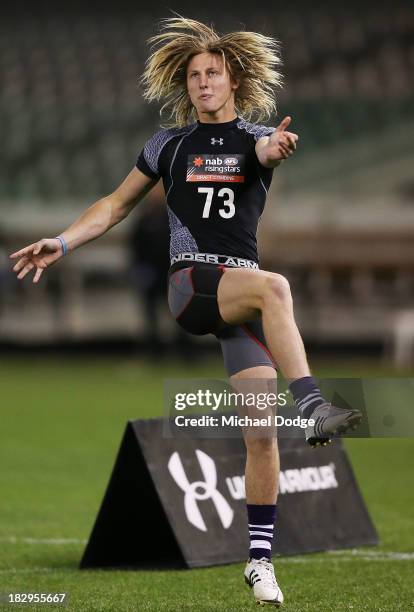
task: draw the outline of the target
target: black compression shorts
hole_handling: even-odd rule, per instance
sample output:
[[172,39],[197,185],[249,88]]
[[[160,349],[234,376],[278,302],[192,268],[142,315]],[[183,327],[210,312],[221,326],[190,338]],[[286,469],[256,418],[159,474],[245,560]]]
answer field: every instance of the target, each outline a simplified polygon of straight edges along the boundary
[[222,320],[217,303],[217,291],[225,266],[219,265],[194,263],[193,265],[178,269],[172,268],[169,273],[168,294],[168,302],[171,313],[181,327],[191,334],[202,335],[213,333],[219,339],[222,349],[225,365],[230,376],[240,371],[261,365],[275,367],[272,357],[267,347],[260,318],[241,325],[229,325]]

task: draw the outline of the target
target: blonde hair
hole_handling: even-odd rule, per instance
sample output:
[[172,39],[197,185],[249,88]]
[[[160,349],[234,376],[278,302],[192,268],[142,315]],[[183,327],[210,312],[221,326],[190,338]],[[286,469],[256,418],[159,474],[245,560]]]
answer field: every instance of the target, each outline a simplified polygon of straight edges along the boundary
[[144,97],[149,101],[164,101],[160,114],[167,110],[171,126],[181,127],[196,119],[197,115],[187,91],[187,66],[193,56],[205,52],[220,54],[232,78],[239,86],[235,91],[235,106],[238,114],[247,120],[261,121],[277,111],[274,89],[282,84],[282,77],[278,69],[281,63],[279,42],[273,38],[254,32],[241,31],[229,33],[221,36],[211,27],[197,21],[178,16],[161,21],[161,33],[149,39],[153,51],[147,61],[142,80],[144,87]]

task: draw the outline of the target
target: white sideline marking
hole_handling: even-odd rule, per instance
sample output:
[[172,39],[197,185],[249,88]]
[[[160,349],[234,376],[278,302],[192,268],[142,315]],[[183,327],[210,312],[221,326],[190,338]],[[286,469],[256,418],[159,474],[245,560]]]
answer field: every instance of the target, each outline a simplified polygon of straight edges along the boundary
[[[365,551],[354,549],[347,551],[328,551],[324,557],[315,558],[311,555],[306,555],[302,557],[295,557],[275,558],[275,563],[310,564],[332,562],[331,556],[336,556],[335,562],[349,562],[357,558],[363,561],[403,561],[414,560],[414,552],[395,552]],[[0,569],[0,574],[19,574],[69,572],[77,569],[72,567],[34,567],[30,568],[16,568]],[[51,540],[54,542],[63,542],[67,544],[68,540],[60,539],[62,540]],[[18,537],[13,540],[19,541]],[[25,538],[31,540],[33,544],[32,538]],[[79,542],[82,540],[75,540]]]
[[405,552],[383,551],[367,551],[356,549],[347,550],[329,551],[328,550],[328,554],[332,555],[347,556],[356,557],[377,558],[395,560],[414,560],[414,552]]
[[51,545],[82,544],[86,544],[87,541],[83,539],[67,538],[43,538],[20,537],[11,536],[7,537],[0,537],[0,542],[14,544],[22,543],[25,544],[42,545],[44,544]]
[[276,558],[278,563],[319,563],[327,561],[332,562],[332,556],[338,557],[334,560],[337,562],[347,562],[352,561],[356,558],[363,561],[405,561],[414,560],[414,552],[378,551],[366,551],[355,549],[350,550],[326,551],[326,556],[315,558],[312,556],[294,557]]
[[57,568],[51,567],[47,568],[47,567],[35,567],[31,568],[17,568],[1,569],[0,574],[13,574],[42,573],[46,573],[67,572],[73,570],[77,568],[69,568],[61,567]]

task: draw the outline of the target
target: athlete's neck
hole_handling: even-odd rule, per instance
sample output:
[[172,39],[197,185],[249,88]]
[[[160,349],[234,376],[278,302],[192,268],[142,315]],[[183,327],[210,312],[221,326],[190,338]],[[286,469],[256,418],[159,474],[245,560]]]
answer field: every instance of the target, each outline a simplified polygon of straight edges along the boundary
[[232,110],[222,109],[218,109],[220,110],[210,113],[206,113],[198,112],[198,118],[201,123],[217,124],[229,122],[237,118],[237,115],[234,108]]

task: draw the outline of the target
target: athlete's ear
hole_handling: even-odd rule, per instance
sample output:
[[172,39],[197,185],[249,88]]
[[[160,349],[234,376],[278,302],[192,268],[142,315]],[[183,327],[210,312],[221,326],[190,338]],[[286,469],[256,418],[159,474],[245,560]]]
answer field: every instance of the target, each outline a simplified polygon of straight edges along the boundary
[[239,87],[240,83],[240,80],[236,79],[231,75],[230,77],[231,89],[235,91]]
[[240,79],[236,79],[233,74],[228,64],[226,62],[225,66],[228,73],[229,74],[231,89],[235,91],[239,86],[240,82]]

